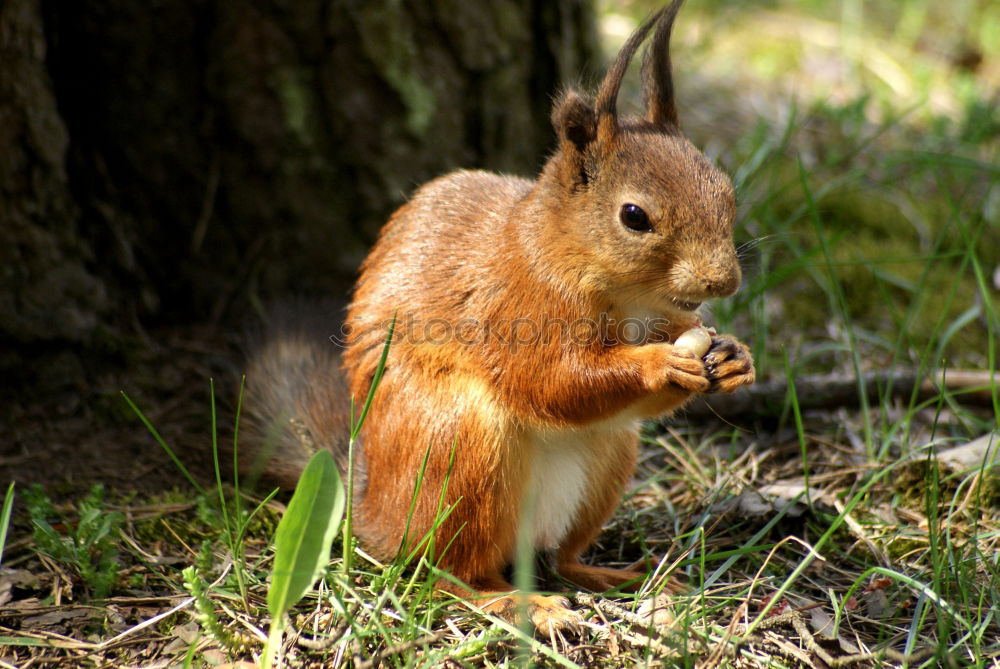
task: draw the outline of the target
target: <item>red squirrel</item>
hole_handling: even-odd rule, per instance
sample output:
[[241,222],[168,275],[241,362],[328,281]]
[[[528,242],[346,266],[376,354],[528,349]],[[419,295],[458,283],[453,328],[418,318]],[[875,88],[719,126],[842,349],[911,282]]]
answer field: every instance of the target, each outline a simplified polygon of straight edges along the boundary
[[[593,101],[570,89],[555,102],[552,118],[559,145],[535,181],[480,171],[457,171],[424,184],[389,220],[363,264],[348,311],[346,348],[341,359],[333,343],[300,327],[268,340],[250,360],[246,409],[259,435],[270,435],[274,445],[264,469],[284,485],[291,486],[313,450],[328,447],[344,463],[351,397],[358,408],[367,396],[391,323],[396,323],[384,374],[359,438],[353,527],[364,549],[388,560],[432,531],[441,504],[455,507],[434,533],[439,563],[469,588],[441,580],[439,587],[486,604],[491,611],[512,612],[516,597],[502,572],[512,560],[519,531],[528,533],[536,548],[554,550],[556,571],[568,582],[595,592],[641,582],[644,572],[587,565],[580,560],[618,504],[635,468],[640,420],[670,413],[699,393],[734,390],[755,380],[748,347],[729,335],[712,335],[710,350],[703,357],[670,342],[701,322],[697,310],[703,301],[734,294],[742,277],[733,240],[735,205],[732,183],[680,133],[674,101],[668,41],[681,0],[676,0],[636,29],[613,61]],[[643,66],[646,117],[618,116],[616,102],[622,78],[636,51],[652,30],[653,34]],[[563,597],[526,596],[531,618],[543,631],[579,620]]]

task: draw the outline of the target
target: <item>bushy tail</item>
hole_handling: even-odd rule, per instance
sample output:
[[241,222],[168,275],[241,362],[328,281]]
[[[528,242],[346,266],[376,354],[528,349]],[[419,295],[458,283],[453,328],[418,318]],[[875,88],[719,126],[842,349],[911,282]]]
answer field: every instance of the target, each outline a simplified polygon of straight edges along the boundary
[[341,346],[338,337],[342,320],[342,309],[336,305],[297,304],[271,309],[262,332],[252,337],[246,376],[246,386],[239,444],[240,468],[245,475],[262,477],[287,489],[293,488],[312,454],[322,448],[330,450],[341,469],[345,471],[350,428],[350,397],[341,364]]

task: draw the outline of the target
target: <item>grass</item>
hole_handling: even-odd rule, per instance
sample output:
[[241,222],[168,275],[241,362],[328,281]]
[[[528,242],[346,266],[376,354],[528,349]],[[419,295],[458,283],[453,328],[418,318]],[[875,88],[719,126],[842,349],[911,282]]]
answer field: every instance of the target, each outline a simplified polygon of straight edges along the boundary
[[[321,582],[291,611],[283,659],[288,666],[707,666],[750,667],[843,666],[995,666],[1000,659],[1000,485],[988,465],[963,471],[944,466],[934,454],[1000,428],[1000,380],[993,381],[991,406],[973,407],[951,391],[926,399],[880,393],[870,405],[804,410],[799,401],[808,374],[833,371],[851,377],[869,369],[996,369],[1000,248],[1000,121],[997,115],[1000,9],[986,1],[877,3],[854,0],[724,4],[691,0],[679,19],[676,48],[682,119],[692,137],[734,176],[741,202],[740,240],[747,276],[740,294],[713,307],[714,324],[752,343],[760,376],[788,382],[783,411],[767,416],[728,416],[726,421],[686,421],[682,416],[648,431],[636,480],[590,557],[607,566],[647,560],[651,575],[638,594],[573,594],[575,606],[589,614],[580,632],[541,639],[508,622],[477,613],[428,586],[437,571],[418,543],[408,561],[382,565],[341,536]],[[270,621],[266,604],[273,559],[270,540],[285,507],[274,497],[261,500],[256,512],[235,486],[219,478],[214,489],[193,488],[161,499],[115,498],[100,500],[100,508],[122,516],[116,531],[118,576],[100,600],[78,565],[100,563],[104,553],[83,551],[66,560],[32,541],[23,520],[10,527],[0,573],[0,665],[131,666],[167,661],[194,667],[259,656]],[[90,506],[56,508],[45,521],[65,538],[95,525]],[[615,25],[652,7],[640,1],[603,8],[611,43]],[[670,570],[686,575],[692,593],[668,598],[660,590]],[[564,589],[542,560],[532,567],[542,588]],[[983,58],[977,69],[966,64],[975,53]],[[967,17],[952,24],[946,10]]]

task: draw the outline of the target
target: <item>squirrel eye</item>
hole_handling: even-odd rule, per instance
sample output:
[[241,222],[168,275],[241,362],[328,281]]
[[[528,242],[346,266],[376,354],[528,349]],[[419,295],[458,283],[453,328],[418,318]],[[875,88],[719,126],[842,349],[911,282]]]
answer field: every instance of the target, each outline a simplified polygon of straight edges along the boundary
[[624,226],[634,231],[641,232],[652,232],[652,227],[645,211],[637,205],[631,204],[624,204],[620,211],[620,220]]

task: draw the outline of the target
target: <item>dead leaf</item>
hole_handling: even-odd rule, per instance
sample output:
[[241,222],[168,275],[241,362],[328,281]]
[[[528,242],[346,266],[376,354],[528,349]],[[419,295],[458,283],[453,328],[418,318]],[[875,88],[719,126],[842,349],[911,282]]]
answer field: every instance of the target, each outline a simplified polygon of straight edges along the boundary
[[13,597],[12,592],[15,587],[23,589],[37,589],[39,582],[38,577],[26,570],[18,570],[14,569],[0,568],[0,607],[11,601]]
[[[767,616],[772,617],[782,614],[789,608],[789,603],[787,599],[782,598],[769,609]],[[769,593],[761,598],[757,603],[759,611],[768,606],[774,594],[775,593]]]
[[198,637],[200,633],[199,625],[196,622],[192,621],[181,625],[176,625],[172,631],[173,635],[185,643],[190,644],[194,642]]
[[643,620],[651,621],[657,627],[667,627],[673,624],[674,618],[670,611],[669,605],[671,600],[668,595],[663,593],[651,599],[645,600],[640,606],[637,613]]
[[846,653],[850,655],[855,655],[861,653],[861,649],[851,641],[847,639],[843,636],[838,636],[838,642],[842,650]]
[[6,608],[13,611],[22,612],[47,609],[49,607],[43,604],[36,596],[24,599],[12,601]]
[[[780,511],[787,503],[782,504],[778,501],[767,497],[755,490],[747,490],[726,504],[727,510],[734,508],[740,513],[750,517],[763,517],[772,515]],[[799,517],[806,511],[805,505],[794,504],[785,512],[788,517]]]
[[38,615],[24,618],[22,622],[22,629],[35,630],[51,627],[60,626],[67,621],[90,617],[98,618],[100,612],[89,608],[65,608],[61,607],[56,610],[51,611]]
[[885,618],[890,612],[890,606],[886,592],[882,589],[877,589],[867,593],[865,597],[866,605],[866,610],[868,617],[877,620]]
[[186,653],[190,646],[191,645],[178,638],[174,638],[163,647],[162,652],[165,655],[177,655],[182,653]]
[[754,490],[747,490],[728,503],[730,507],[735,506],[738,511],[753,517],[767,516],[784,510],[788,517],[799,517],[809,508],[807,502],[811,501],[814,506],[820,505],[832,509],[834,501],[820,489],[810,487],[808,497],[804,478],[777,481]]
[[[217,667],[226,666],[224,663],[226,656],[224,652],[217,648],[210,648],[202,651],[202,655],[205,660],[213,666]],[[231,663],[229,667],[234,665],[238,666],[245,663],[239,662],[237,663]],[[256,669],[256,665],[249,665],[255,669]]]
[[947,449],[937,454],[938,461],[954,472],[976,470],[980,468],[989,469],[1000,465],[1000,433],[989,433],[965,444]]
[[819,606],[809,609],[809,622],[814,634],[828,640],[832,640],[836,638],[834,626],[834,619]]

